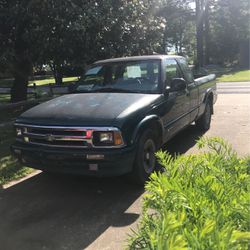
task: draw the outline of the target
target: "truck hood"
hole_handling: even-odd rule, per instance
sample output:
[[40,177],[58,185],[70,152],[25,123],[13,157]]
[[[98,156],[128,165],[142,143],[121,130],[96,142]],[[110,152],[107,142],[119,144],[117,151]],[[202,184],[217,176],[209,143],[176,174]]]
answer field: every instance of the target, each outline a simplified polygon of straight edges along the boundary
[[71,94],[62,96],[36,106],[22,114],[17,120],[17,122],[38,125],[54,125],[77,126],[114,126],[115,120],[119,120],[119,123],[135,112],[150,106],[160,95],[158,94],[123,93],[83,93],[81,94]]

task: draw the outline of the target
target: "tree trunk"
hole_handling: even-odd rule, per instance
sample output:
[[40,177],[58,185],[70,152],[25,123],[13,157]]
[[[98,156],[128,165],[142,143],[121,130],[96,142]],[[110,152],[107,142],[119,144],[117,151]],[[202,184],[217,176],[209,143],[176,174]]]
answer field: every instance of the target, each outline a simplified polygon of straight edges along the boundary
[[249,60],[250,49],[249,45],[250,43],[249,38],[248,40],[240,42],[240,48],[239,63],[240,67],[248,69],[250,69],[250,58]]
[[210,31],[209,14],[209,9],[210,5],[209,0],[207,0],[205,6],[205,13],[204,17],[205,21],[205,38],[204,36],[205,40],[205,63],[207,66],[210,62],[210,36],[209,38]]
[[[180,28],[180,32],[179,30],[180,34],[179,39],[179,53],[178,54],[182,56],[183,56],[183,50],[182,52],[183,48],[183,36],[184,30]],[[182,22],[180,19],[180,27],[182,27]]]
[[196,23],[197,41],[197,66],[199,67],[203,66],[204,57],[203,56],[203,22],[204,24],[203,17],[203,0],[196,0]]
[[55,81],[55,84],[58,85],[62,85],[63,81],[63,77],[61,69],[61,66],[56,64],[57,63],[52,62],[50,65],[51,70],[52,70]]
[[32,64],[30,60],[27,58],[19,58],[14,64],[14,70],[13,74],[14,76],[14,80],[13,85],[11,89],[11,102],[17,102],[25,100],[27,100],[27,95],[28,79],[32,68]]
[[14,80],[12,89],[11,90],[11,101],[12,103],[21,101],[26,100],[27,100],[27,92],[28,80],[28,76],[26,76],[16,75]]
[[55,84],[58,85],[62,85],[63,81],[63,75],[62,77],[61,69],[57,69],[56,71],[55,80]]
[[167,54],[168,53],[167,46],[167,30],[165,26],[164,34],[163,35],[162,50],[164,54]]

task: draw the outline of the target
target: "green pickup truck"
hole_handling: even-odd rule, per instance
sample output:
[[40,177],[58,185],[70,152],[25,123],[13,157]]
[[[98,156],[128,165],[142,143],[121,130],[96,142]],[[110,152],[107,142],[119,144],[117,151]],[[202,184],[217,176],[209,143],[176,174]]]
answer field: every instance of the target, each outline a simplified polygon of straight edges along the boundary
[[209,130],[213,106],[217,98],[216,90],[215,75],[209,75],[195,79],[184,58],[177,56],[153,55],[110,59],[96,62],[90,67],[76,85],[72,93],[54,99],[39,105],[23,113],[15,122],[16,136],[16,141],[11,147],[13,154],[25,165],[46,171],[101,176],[110,176],[128,174],[139,183],[144,183],[155,168],[156,164],[155,152],[178,132],[193,122],[197,124],[197,129]]

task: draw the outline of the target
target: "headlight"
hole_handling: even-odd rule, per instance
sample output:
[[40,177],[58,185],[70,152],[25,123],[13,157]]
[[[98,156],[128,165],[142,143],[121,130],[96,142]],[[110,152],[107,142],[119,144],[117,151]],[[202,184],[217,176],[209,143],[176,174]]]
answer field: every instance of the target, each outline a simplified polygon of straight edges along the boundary
[[93,144],[96,146],[122,146],[124,143],[120,131],[95,131],[93,135]]
[[112,143],[114,142],[113,133],[114,132],[100,132],[99,135],[99,141],[102,143]]

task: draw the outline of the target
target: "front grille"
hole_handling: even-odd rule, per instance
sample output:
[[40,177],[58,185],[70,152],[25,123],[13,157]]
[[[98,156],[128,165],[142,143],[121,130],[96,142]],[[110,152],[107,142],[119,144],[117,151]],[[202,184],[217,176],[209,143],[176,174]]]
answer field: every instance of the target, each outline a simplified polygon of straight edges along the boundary
[[49,141],[45,139],[40,139],[32,138],[32,136],[29,140],[30,143],[37,144],[44,144],[54,146],[71,146],[84,147],[88,147],[87,142],[83,141],[71,141],[67,140],[65,141],[61,140],[61,141],[56,140],[52,141]]
[[40,145],[51,147],[65,147],[88,148],[120,148],[126,145],[123,143],[119,145],[96,145],[95,141],[96,141],[94,137],[98,135],[97,131],[101,132],[114,131],[120,133],[119,129],[114,127],[72,127],[50,126],[44,126],[34,125],[15,123],[15,126],[17,134],[16,140],[23,143],[27,144],[31,144]]
[[33,144],[51,146],[66,147],[70,146],[71,147],[91,147],[92,143],[92,135],[87,134],[88,129],[77,127],[50,127],[44,126],[38,127],[40,126],[23,125],[21,126],[16,124],[16,128],[22,129],[22,136],[16,139],[28,144]]
[[79,130],[81,131],[75,130],[61,130],[63,129],[56,130],[51,128],[45,129],[33,128],[29,127],[31,128],[27,128],[27,129],[29,133],[45,135],[49,134],[56,135],[61,135],[63,134],[65,136],[86,136],[86,131]]

